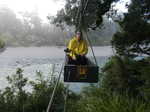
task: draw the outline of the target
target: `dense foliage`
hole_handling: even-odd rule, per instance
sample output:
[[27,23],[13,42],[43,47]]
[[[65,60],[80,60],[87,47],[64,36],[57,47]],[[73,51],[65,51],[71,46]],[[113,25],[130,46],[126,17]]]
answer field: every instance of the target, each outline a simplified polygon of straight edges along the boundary
[[5,49],[5,43],[1,38],[0,40],[0,52],[3,52]]
[[[47,108],[50,97],[52,93],[53,88],[56,81],[55,78],[50,80],[50,79],[44,77],[41,72],[37,72],[36,80],[35,81],[31,81],[28,79],[24,77],[23,70],[19,68],[18,68],[15,74],[10,77],[9,75],[7,78],[9,85],[5,89],[0,92],[0,111],[3,112],[45,112]],[[58,88],[57,89],[56,93],[57,93],[54,99],[54,101],[51,110],[53,112],[59,112],[63,111],[64,99],[64,97],[61,97],[64,95],[65,89],[64,85],[63,85],[60,83]],[[27,88],[28,86],[28,90]],[[30,90],[29,88],[30,86]]]
[[150,83],[150,76],[149,78],[150,70],[150,62],[149,64],[150,59],[145,59],[138,61],[139,60],[134,60],[127,58],[125,58],[121,59],[120,57],[116,56],[113,57],[112,56],[108,63],[104,66],[103,71],[104,72],[102,78],[103,78],[102,87],[107,88],[111,91],[115,92],[119,94],[129,93],[127,94],[133,96],[137,96],[142,97],[146,100],[149,100],[150,98],[150,89],[149,91]]
[[116,94],[109,91],[105,89],[96,88],[92,86],[87,88],[86,89],[82,94],[84,96],[78,102],[77,106],[78,106],[77,110],[74,112],[148,112],[150,108],[150,104],[143,102],[145,101],[141,101],[138,99],[134,99],[129,97],[127,94],[121,95]]
[[113,47],[116,49],[117,53],[117,54],[122,55],[130,56],[131,57],[135,57],[141,55],[146,55],[150,56],[150,17],[150,10],[149,6],[150,6],[149,0],[130,0],[132,1],[128,8],[128,14],[127,12],[124,16],[124,19],[120,21],[120,24],[122,28],[122,31],[115,34],[113,39],[112,42]]
[[[107,12],[108,12],[111,6],[112,2],[113,2],[118,0],[66,0],[65,8],[64,8],[58,12],[56,17],[54,17],[52,22],[56,24],[58,26],[62,26],[62,24],[64,24],[71,25],[76,27],[76,29],[86,29],[90,28],[94,29],[100,27],[103,21],[103,17],[102,16]],[[49,19],[52,19],[50,16]]]
[[5,46],[5,44],[3,40],[0,40],[0,48],[4,48]]
[[[134,98],[130,96],[126,93],[122,94],[118,94],[117,92],[111,92],[113,91],[107,89],[107,87],[112,87],[110,86],[104,87],[100,87],[92,85],[83,89],[80,94],[72,92],[69,89],[66,105],[64,106],[65,100],[66,89],[62,83],[59,83],[53,103],[50,112],[64,112],[64,107],[65,107],[66,111],[67,112],[148,112],[150,108],[150,104],[148,103],[148,99],[147,103],[143,100],[137,97],[134,97]],[[7,78],[9,84],[5,89],[0,91],[0,111],[5,112],[22,112],[20,111],[27,112],[46,112],[46,111],[50,97],[52,93],[52,91],[56,82],[56,77],[54,78],[49,79],[48,77],[44,77],[44,76],[41,72],[37,72],[36,79],[37,80],[31,81],[24,77],[23,70],[19,68],[16,70],[16,74],[14,74],[10,77],[9,75]],[[144,88],[148,94],[149,94],[147,90]]]

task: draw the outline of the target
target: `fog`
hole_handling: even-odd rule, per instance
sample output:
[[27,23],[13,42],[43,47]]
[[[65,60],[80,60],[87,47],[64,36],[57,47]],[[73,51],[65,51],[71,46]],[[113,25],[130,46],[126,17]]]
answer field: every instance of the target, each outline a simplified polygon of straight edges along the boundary
[[[68,27],[62,30],[61,28],[57,27],[56,26],[49,23],[43,23],[41,18],[36,10],[31,12],[20,12],[20,18],[17,17],[16,13],[12,10],[6,7],[2,7],[1,9],[0,7],[0,40],[6,41],[5,42],[7,47],[8,46],[17,47],[22,46],[26,47],[33,46],[66,46],[66,45],[70,39],[74,34],[74,31],[72,27]],[[104,25],[103,29],[100,30],[102,31],[91,31],[90,34],[90,38],[92,41],[93,45],[103,45],[103,46],[111,44],[110,43],[110,41],[114,33],[118,30],[118,26],[114,23],[107,20],[109,19],[104,19]]]

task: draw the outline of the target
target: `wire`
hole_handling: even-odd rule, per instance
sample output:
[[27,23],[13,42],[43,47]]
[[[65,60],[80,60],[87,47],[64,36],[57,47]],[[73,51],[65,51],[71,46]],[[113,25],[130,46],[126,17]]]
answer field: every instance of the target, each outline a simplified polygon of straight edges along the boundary
[[52,93],[51,98],[48,105],[47,110],[46,112],[50,112],[49,111],[51,108],[54,97],[56,90],[57,87],[60,80],[61,75],[63,70],[64,63],[63,63],[60,71],[59,76],[56,83]]
[[[51,108],[52,104],[55,94],[57,87],[61,77],[62,72],[64,67],[65,61],[64,61],[61,68],[59,75],[59,76],[56,83],[52,93],[51,98],[48,105],[46,112],[49,112]],[[64,111],[65,112],[66,110],[66,106],[67,94],[65,97]],[[66,95],[67,93],[68,95],[68,89],[69,85],[67,85]],[[69,79],[69,76],[68,77]]]
[[[77,14],[75,18],[77,19],[75,20],[77,24],[78,15],[79,17],[80,8],[79,6]],[[81,5],[81,1],[79,5],[80,7]]]
[[68,95],[69,91],[69,84],[67,84],[66,89],[66,93],[65,91],[66,94],[64,100],[65,100],[64,107],[64,112],[66,112],[66,108]]
[[[84,8],[83,8],[83,4],[84,2],[82,2],[82,5],[80,6],[80,8],[83,8],[83,12],[82,13],[80,12],[81,13],[80,15],[80,18],[79,18],[79,25],[81,24],[81,20],[83,23],[82,16],[84,18],[85,11],[87,7],[88,6],[89,0],[86,1]],[[81,1],[82,1],[82,0]],[[82,6],[82,7],[81,7]],[[81,9],[80,10],[81,10]]]
[[89,0],[87,0],[84,8],[83,13],[84,14],[89,2]]
[[92,46],[91,42],[86,31],[85,30],[86,37],[90,46],[93,56],[94,60],[96,65],[98,66],[97,60],[95,54],[94,55],[94,50]]
[[[85,31],[85,34],[88,42],[92,51],[92,52],[94,59],[96,65],[98,66],[98,65],[95,54],[94,55],[94,51],[92,45],[92,44],[88,36],[87,31]],[[89,1],[90,0],[87,0],[83,11],[83,15],[81,16],[84,16],[85,15],[85,11],[88,5]]]

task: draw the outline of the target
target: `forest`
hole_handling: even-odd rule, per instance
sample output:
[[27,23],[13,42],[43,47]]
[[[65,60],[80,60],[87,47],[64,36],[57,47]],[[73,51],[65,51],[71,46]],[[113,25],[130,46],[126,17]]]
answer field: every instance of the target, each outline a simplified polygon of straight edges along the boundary
[[[150,0],[131,0],[131,4],[127,4],[128,12],[124,14],[123,18],[119,18],[117,21],[120,27],[118,31],[115,33],[110,41],[110,44],[115,51],[115,54],[108,59],[106,64],[101,68],[99,75],[99,82],[96,84],[92,84],[89,86],[82,89],[80,93],[72,92],[74,91],[69,90],[67,100],[65,105],[65,98],[66,88],[64,83],[62,82],[59,83],[50,112],[64,112],[64,110],[67,112],[150,112],[150,46]],[[9,84],[5,89],[0,91],[0,112],[46,112],[49,100],[52,94],[53,89],[56,82],[57,77],[49,78],[44,78],[42,72],[37,72],[36,81],[31,81],[23,75],[24,73],[22,68],[18,68],[15,74],[7,77],[7,80]],[[119,1],[113,0],[90,0],[87,6],[88,6],[84,16],[86,24],[82,24],[80,28],[84,25],[85,30],[94,30],[99,29],[97,31],[101,29],[104,20],[102,16],[107,15],[111,17],[116,13],[112,9],[110,14],[111,4]],[[53,20],[53,24],[60,26],[63,24],[78,26],[80,21],[76,21],[75,16],[78,7],[78,0],[66,0],[66,4],[64,8],[57,15]],[[38,30],[38,23],[33,28],[30,36]],[[25,90],[25,86],[31,86],[32,91]],[[26,38],[24,30],[19,28],[20,31]],[[2,49],[5,45],[4,42],[0,42]],[[46,34],[44,39],[43,37],[43,42],[48,40]],[[20,23],[19,23],[12,26],[19,27]],[[20,38],[17,36],[15,37],[16,33],[12,32],[13,33],[15,38]],[[27,23],[24,28],[29,28]],[[80,0],[85,4],[86,0]],[[38,33],[37,37],[41,35],[43,33]],[[12,21],[16,20],[11,17]],[[24,37],[19,39],[25,39]],[[25,42],[23,40],[19,42]],[[2,33],[5,31],[1,31]]]
[[[71,26],[63,30],[59,27],[57,27],[53,24],[51,24],[47,19],[47,23],[42,20],[38,14],[38,13],[36,10],[31,12],[20,12],[19,15],[18,15],[10,9],[6,7],[1,7],[0,10],[0,40],[4,41],[6,45],[6,46],[17,47],[22,46],[26,47],[33,46],[65,46],[67,43],[68,39],[72,37],[74,34],[73,29]],[[102,31],[94,32],[90,33],[93,38],[92,40],[94,45],[102,46],[109,45],[110,45],[110,41],[112,37],[112,35],[120,28],[114,23],[110,23],[107,18],[105,18],[104,25],[104,27]],[[69,28],[69,32],[68,30]]]

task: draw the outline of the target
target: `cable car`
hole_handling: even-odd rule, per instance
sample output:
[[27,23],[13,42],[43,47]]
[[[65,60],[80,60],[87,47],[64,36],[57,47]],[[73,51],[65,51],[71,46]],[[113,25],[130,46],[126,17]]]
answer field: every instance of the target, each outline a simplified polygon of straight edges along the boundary
[[99,67],[94,64],[88,59],[88,64],[86,65],[74,65],[68,64],[66,63],[64,67],[64,82],[74,82],[89,83],[97,83],[98,81],[98,79]]
[[[68,64],[67,61],[67,57],[68,57],[67,53],[74,52],[75,55],[76,53],[68,48],[64,50],[66,53],[66,62],[64,68],[64,82],[79,82],[83,83],[81,82],[90,83],[97,83],[98,81],[99,67],[91,61],[90,60],[86,58],[86,64],[83,65],[79,63],[75,64]],[[85,35],[82,35],[84,39],[84,37],[87,37],[88,38],[86,32],[85,32],[81,30],[79,33],[83,32],[81,33]],[[89,38],[88,40],[87,38],[88,42],[89,42]],[[91,45],[90,43],[90,46],[92,49]],[[94,57],[94,54],[93,55]],[[96,62],[96,59],[95,60]]]

